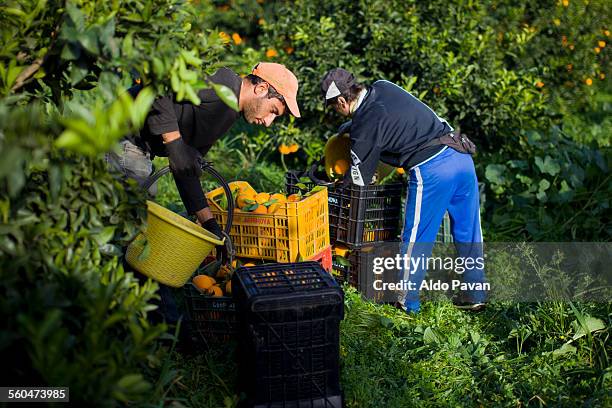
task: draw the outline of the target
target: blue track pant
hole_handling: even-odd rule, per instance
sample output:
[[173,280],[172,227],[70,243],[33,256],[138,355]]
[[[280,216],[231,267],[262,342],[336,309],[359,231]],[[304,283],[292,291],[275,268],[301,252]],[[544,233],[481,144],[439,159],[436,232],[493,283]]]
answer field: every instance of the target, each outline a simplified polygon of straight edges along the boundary
[[[472,158],[469,154],[460,153],[451,148],[447,147],[437,155],[425,162],[411,169],[406,204],[401,250],[409,258],[427,258],[431,256],[432,249],[445,212],[449,212],[452,236],[455,242],[458,257],[484,260],[483,255],[482,236],[480,220],[478,183]],[[403,269],[403,280],[411,282],[410,289],[402,294],[400,301],[409,312],[416,312],[420,310],[419,289],[426,273],[422,262],[411,262],[411,266]],[[457,279],[465,283],[484,283],[484,269],[475,266],[459,275],[454,275],[452,279]],[[486,294],[480,290],[462,291],[466,301],[481,302],[485,300]]]

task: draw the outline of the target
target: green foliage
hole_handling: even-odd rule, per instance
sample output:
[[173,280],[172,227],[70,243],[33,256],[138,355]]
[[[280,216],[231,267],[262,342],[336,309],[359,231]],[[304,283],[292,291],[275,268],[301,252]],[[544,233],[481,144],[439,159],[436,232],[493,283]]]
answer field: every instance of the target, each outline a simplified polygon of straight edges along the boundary
[[578,144],[555,127],[549,133],[520,132],[515,143],[483,157],[486,163],[485,176],[490,188],[488,202],[492,201],[498,205],[492,215],[489,230],[492,238],[510,236],[515,239],[552,240],[597,240],[611,235],[610,225],[605,222],[610,206],[610,149]]
[[316,122],[330,123],[329,118],[323,118],[319,81],[326,70],[338,66],[351,70],[367,82],[378,79],[389,79],[420,97],[442,116],[449,119],[477,140],[489,142],[497,146],[507,137],[511,136],[510,128],[533,127],[538,123],[546,120],[547,115],[544,95],[535,87],[536,75],[532,69],[517,68],[505,62],[496,44],[495,22],[488,18],[489,12],[484,4],[471,2],[450,4],[438,2],[417,3],[400,1],[380,2],[337,1],[300,1],[286,5],[276,21],[267,25],[265,43],[280,49],[287,43],[296,49],[291,55],[281,54],[284,60],[297,74],[301,81],[300,101],[310,119],[301,123],[305,131]]
[[[198,103],[195,91],[206,85],[202,79],[217,68],[218,56],[225,46],[217,31],[208,30],[199,15],[211,5],[181,0],[122,0],[106,2],[82,0],[10,0],[0,3],[0,196],[0,309],[3,317],[0,329],[0,355],[8,363],[6,373],[15,383],[71,387],[71,400],[108,406],[152,399],[152,393],[164,392],[156,379],[164,353],[159,342],[167,328],[165,324],[152,324],[149,320],[158,287],[155,282],[138,278],[123,268],[123,249],[142,229],[146,213],[145,198],[134,182],[121,181],[119,174],[111,174],[102,157],[124,135],[139,130],[155,96],[173,90],[179,98]],[[134,100],[124,91],[136,82],[145,88]]]
[[[339,66],[350,70],[367,83],[381,78],[393,81],[420,98],[441,116],[475,140],[481,153],[475,159],[480,179],[490,181],[484,224],[487,239],[511,240],[522,239],[544,240],[607,239],[611,232],[604,215],[609,208],[609,186],[605,177],[609,161],[609,135],[606,125],[609,120],[609,80],[604,76],[609,67],[609,8],[604,1],[546,3],[526,1],[467,2],[361,1],[336,0],[282,2],[275,20],[266,23],[261,41],[264,49],[279,49],[279,59],[295,71],[300,81],[299,102],[304,116],[292,129],[284,125],[278,131],[279,138],[298,142],[306,150],[308,163],[319,158],[323,139],[333,132],[342,119],[324,112],[318,83],[326,70]],[[544,134],[539,142],[527,141],[525,134]],[[301,158],[293,168],[306,167]],[[597,145],[582,146],[584,142]]]
[[7,363],[7,373],[16,384],[34,383],[70,386],[72,401],[108,403],[114,399],[125,401],[140,399],[151,389],[143,374],[158,361],[156,340],[166,329],[165,325],[153,325],[147,322],[147,313],[156,308],[150,304],[158,285],[150,280],[141,285],[131,273],[124,271],[119,260],[123,248],[139,232],[145,216],[144,198],[133,183],[124,186],[117,177],[109,173],[105,163],[101,159],[79,157],[54,148],[53,135],[58,133],[57,123],[40,124],[41,107],[13,108],[0,105],[0,161],[5,164],[0,173],[2,221],[0,232],[0,308],[3,318],[0,330],[0,354]]
[[[498,304],[481,314],[469,314],[456,310],[447,302],[428,303],[418,316],[408,317],[387,306],[377,306],[362,300],[353,289],[346,292],[346,317],[341,327],[342,382],[348,406],[371,407],[381,406],[402,407],[409,401],[418,401],[414,406],[513,406],[534,404],[534,397],[543,405],[571,406],[586,403],[605,405],[608,382],[606,359],[602,361],[595,357],[599,354],[605,355],[605,340],[610,330],[609,318],[605,328],[600,328],[603,322],[590,315],[606,316],[609,305],[579,305],[529,304]],[[569,339],[585,332],[578,323],[581,319],[586,322],[594,322],[587,330],[600,327],[599,331],[592,330],[593,340],[588,342],[583,335],[573,342],[574,352],[550,352],[562,349]],[[522,332],[522,348],[516,349],[516,342]],[[571,350],[568,345],[563,351]]]

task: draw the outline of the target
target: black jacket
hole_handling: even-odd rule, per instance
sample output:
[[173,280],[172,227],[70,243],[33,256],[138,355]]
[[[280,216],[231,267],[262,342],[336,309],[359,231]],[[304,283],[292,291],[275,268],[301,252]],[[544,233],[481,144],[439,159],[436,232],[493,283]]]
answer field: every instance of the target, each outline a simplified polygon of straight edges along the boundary
[[372,84],[361,104],[353,114],[350,130],[352,164],[350,173],[353,183],[360,185],[370,184],[379,160],[394,166],[408,169],[434,155],[444,147],[440,145],[420,150],[418,148],[431,140],[453,131],[452,127],[443,119],[439,117],[426,105],[407,91],[386,80],[379,80]]
[[[173,96],[164,96],[156,99],[153,104],[139,135],[131,138],[132,142],[149,152],[154,156],[168,156],[161,135],[173,131],[179,131],[185,143],[195,148],[204,156],[218,139],[229,130],[240,117],[240,113],[235,111],[225,104],[217,95],[213,89],[203,89],[198,92],[201,103],[197,106],[188,101],[176,102]],[[199,179],[195,177],[175,177],[176,185],[187,210],[191,214],[208,206]],[[224,85],[233,90],[238,99],[242,82],[242,78],[228,68],[221,68],[207,79],[211,82]]]

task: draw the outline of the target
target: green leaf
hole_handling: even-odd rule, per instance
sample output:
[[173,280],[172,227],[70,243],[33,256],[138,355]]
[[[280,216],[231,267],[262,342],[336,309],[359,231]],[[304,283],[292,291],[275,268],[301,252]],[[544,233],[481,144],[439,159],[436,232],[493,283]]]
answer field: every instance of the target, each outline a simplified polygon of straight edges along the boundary
[[584,323],[581,323],[576,320],[572,321],[572,327],[574,328],[575,332],[573,339],[574,340],[578,339],[584,336],[588,333],[592,333],[601,330],[605,329],[605,323],[601,320],[588,315],[584,316]]
[[239,111],[238,102],[236,96],[232,90],[228,87],[224,85],[220,84],[216,84],[212,82],[210,82],[214,90],[221,100],[227,105],[234,110],[238,112]]
[[339,255],[335,255],[337,256],[334,256],[334,260],[340,265],[346,267],[350,267],[351,265],[350,261],[349,261],[344,257]]
[[140,129],[143,125],[147,115],[152,105],[155,98],[154,91],[150,87],[146,87],[140,91],[140,92],[132,105],[131,113],[131,121],[135,128]]
[[506,165],[494,164],[488,164],[485,171],[485,176],[490,182],[494,184],[501,185],[505,183],[506,179],[505,174],[507,170]]
[[577,349],[573,346],[568,343],[564,343],[560,348],[556,349],[552,352],[553,357],[558,357],[567,354],[573,354],[575,353]]
[[79,58],[81,54],[80,49],[77,45],[69,43],[63,47],[61,55],[60,58],[67,61],[76,60]]
[[91,54],[96,55],[96,56],[100,54],[100,50],[98,44],[98,35],[94,30],[90,30],[81,34],[79,40],[84,49],[88,51]]
[[535,161],[536,165],[542,173],[546,173],[552,176],[554,176],[560,172],[560,167],[558,163],[553,159],[547,155],[543,161],[539,156],[536,156]]
[[550,186],[550,182],[548,180],[544,179],[541,179],[539,183],[539,192],[543,192],[547,190]]
[[94,236],[94,238],[99,246],[101,246],[107,243],[113,238],[116,228],[117,227],[111,226],[107,227],[105,227],[102,231]]
[[139,254],[137,258],[140,262],[144,261],[149,257],[151,252],[151,247],[147,240],[143,245],[141,253]]
[[429,327],[427,327],[424,332],[423,335],[423,340],[425,344],[435,344],[439,343],[439,339],[436,333]]

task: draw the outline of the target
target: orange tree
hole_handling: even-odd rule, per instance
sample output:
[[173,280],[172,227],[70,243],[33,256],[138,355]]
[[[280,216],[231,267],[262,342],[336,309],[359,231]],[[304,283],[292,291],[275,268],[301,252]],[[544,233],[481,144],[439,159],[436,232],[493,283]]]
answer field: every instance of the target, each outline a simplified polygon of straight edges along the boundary
[[[341,121],[338,117],[324,114],[318,84],[325,71],[338,65],[351,70],[366,82],[384,78],[397,83],[420,98],[439,114],[473,138],[481,148],[476,160],[480,179],[488,181],[485,226],[490,239],[601,239],[610,235],[604,219],[609,200],[607,173],[610,156],[609,149],[579,144],[580,135],[568,135],[562,125],[568,115],[592,110],[594,92],[608,84],[604,73],[609,63],[608,28],[604,24],[611,19],[605,1],[568,2],[502,1],[489,2],[443,1],[315,1],[280,2],[274,21],[268,21],[264,29],[261,51],[275,50],[270,59],[284,62],[294,70],[301,82],[299,100],[305,119],[296,122],[292,131],[302,144],[319,146]],[[585,209],[579,222],[567,223],[576,205]],[[310,150],[320,155],[320,148]]]
[[[81,0],[1,1],[0,6],[0,172],[0,309],[2,313],[0,355],[5,364],[4,383],[70,387],[71,401],[107,405],[153,399],[172,375],[155,382],[164,355],[156,340],[168,329],[164,324],[152,324],[147,320],[158,285],[151,281],[142,283],[122,267],[122,248],[138,233],[144,220],[144,196],[130,183],[124,184],[119,176],[108,172],[102,156],[126,133],[138,129],[156,93],[175,91],[179,99],[197,100],[193,91],[202,85],[203,74],[214,69],[224,45],[217,32],[208,30],[199,17],[211,6],[180,0],[123,0],[108,2]],[[135,101],[124,91],[136,77],[145,88]]]

